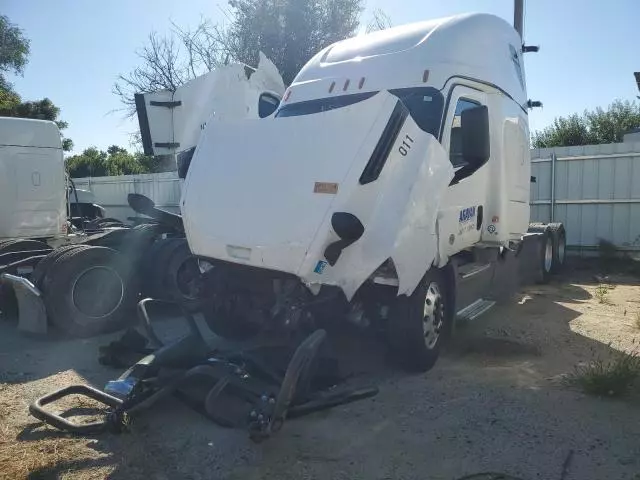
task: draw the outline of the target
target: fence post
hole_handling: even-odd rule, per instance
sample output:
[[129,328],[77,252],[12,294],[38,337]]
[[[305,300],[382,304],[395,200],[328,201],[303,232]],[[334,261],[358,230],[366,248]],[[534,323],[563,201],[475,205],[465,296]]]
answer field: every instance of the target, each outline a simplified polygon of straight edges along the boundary
[[555,190],[556,190],[555,186],[556,166],[557,156],[555,152],[551,154],[551,166],[550,197],[550,221],[552,224],[555,220]]

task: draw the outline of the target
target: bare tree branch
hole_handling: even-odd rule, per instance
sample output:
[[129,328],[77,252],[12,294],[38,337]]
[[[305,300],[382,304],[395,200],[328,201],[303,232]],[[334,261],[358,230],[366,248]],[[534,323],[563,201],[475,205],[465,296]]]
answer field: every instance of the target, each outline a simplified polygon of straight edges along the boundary
[[119,75],[112,92],[117,95],[125,106],[126,115],[130,117],[135,114],[135,108],[134,93],[147,93],[160,90],[175,91],[178,87],[190,79],[196,77],[191,75],[188,62],[183,58],[180,45],[174,36],[160,36],[154,32],[148,36],[148,43],[137,54],[141,61],[141,65],[128,74]]
[[377,9],[373,11],[372,18],[367,25],[366,29],[366,33],[370,33],[376,31],[384,30],[392,27],[393,24],[389,16],[381,9]]
[[[113,87],[113,91],[121,100],[125,114],[130,117],[135,115],[135,94],[162,90],[175,91],[181,84],[232,61],[256,66],[260,50],[273,61],[280,71],[286,84],[290,83],[303,65],[320,49],[339,40],[351,37],[357,30],[364,0],[279,0],[275,2],[265,2],[261,0],[230,0],[226,11],[220,6],[226,20],[218,25],[203,17],[195,28],[185,29],[173,23],[170,33],[164,36],[153,33],[148,37],[148,43],[137,53],[141,64],[131,72],[119,76]],[[379,28],[390,25],[390,20],[383,12],[373,12]]]

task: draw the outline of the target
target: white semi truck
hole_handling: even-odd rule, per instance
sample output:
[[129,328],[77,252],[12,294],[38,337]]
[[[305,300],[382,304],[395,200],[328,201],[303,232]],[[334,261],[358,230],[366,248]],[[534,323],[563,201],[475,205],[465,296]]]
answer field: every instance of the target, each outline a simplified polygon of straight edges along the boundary
[[467,14],[401,26],[335,43],[316,54],[303,68],[287,90],[275,114],[263,121],[210,119],[198,141],[184,183],[181,204],[186,237],[204,272],[207,303],[204,313],[210,327],[224,337],[242,338],[266,328],[298,328],[328,315],[344,314],[357,323],[372,323],[385,332],[397,360],[408,369],[422,371],[434,366],[443,340],[452,332],[455,318],[475,318],[518,283],[518,276],[545,278],[564,264],[565,236],[563,225],[529,224],[530,171],[528,109],[521,35],[510,24],[490,14]]
[[60,132],[56,124],[50,121],[5,117],[0,117],[0,242],[18,239],[63,239],[69,232],[69,217],[79,217],[82,213],[86,219],[96,219],[104,216],[104,209],[95,204],[95,198],[91,192],[84,190],[76,190],[70,179],[66,178]]

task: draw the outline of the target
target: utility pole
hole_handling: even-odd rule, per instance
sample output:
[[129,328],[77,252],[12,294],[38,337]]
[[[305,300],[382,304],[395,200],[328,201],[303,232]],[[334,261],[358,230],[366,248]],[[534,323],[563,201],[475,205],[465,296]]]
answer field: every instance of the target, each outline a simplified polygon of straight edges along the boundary
[[524,16],[524,0],[514,0],[514,20],[513,24],[514,28],[518,33],[523,40]]

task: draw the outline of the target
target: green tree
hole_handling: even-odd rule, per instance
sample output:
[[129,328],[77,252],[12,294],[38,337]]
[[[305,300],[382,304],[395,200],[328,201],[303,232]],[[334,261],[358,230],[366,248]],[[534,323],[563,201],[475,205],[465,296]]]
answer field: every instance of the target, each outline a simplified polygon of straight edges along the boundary
[[66,159],[66,166],[70,176],[74,178],[108,176],[137,174],[142,173],[154,173],[159,171],[159,164],[151,157],[146,156],[141,153],[130,153],[125,149],[116,145],[112,145],[105,151],[101,151],[94,147],[87,148],[80,154],[71,156]]
[[101,151],[94,147],[86,148],[81,154],[71,156],[66,159],[66,166],[70,176],[75,178],[104,176],[108,175],[107,170],[106,163],[108,156],[107,152]]
[[[169,35],[163,36],[152,32],[146,45],[137,53],[141,64],[131,72],[120,76],[114,85],[113,91],[122,101],[128,116],[135,115],[134,94],[165,90],[173,91],[187,81],[230,62],[239,62],[256,67],[260,50],[273,62],[281,73],[286,84],[290,83],[305,63],[316,53],[333,42],[356,35],[364,0],[229,0],[226,24],[215,24],[204,18],[195,29],[183,29],[175,25]],[[382,24],[389,21],[379,19]]]
[[311,57],[323,48],[335,42],[355,35],[363,5],[362,0],[231,0],[229,3],[233,20],[228,31],[227,48],[231,57],[235,60],[251,65],[256,65],[261,50],[278,68],[286,85],[290,84],[297,73]]
[[[5,105],[0,105],[0,116],[38,119],[54,121],[58,126],[61,131],[68,127],[68,123],[58,119],[60,110],[48,97],[38,101],[30,101],[22,102],[17,94],[14,94],[14,99],[7,101]],[[73,146],[72,140],[64,137],[62,141],[64,151],[70,151]],[[11,96],[11,93],[6,94]]]
[[0,15],[0,90],[8,91],[11,90],[11,86],[5,77],[6,73],[22,74],[25,66],[27,63],[30,50],[30,44],[28,39],[24,35],[22,30],[16,25],[12,24],[7,16]]
[[[67,122],[59,120],[60,109],[48,98],[37,101],[22,101],[21,97],[14,91],[13,87],[6,78],[5,74],[10,72],[22,76],[30,51],[29,41],[18,26],[12,24],[6,16],[0,16],[0,116],[40,119],[55,121],[61,131],[68,127]],[[73,147],[72,139],[62,138],[62,144],[64,151],[70,151]]]
[[560,117],[555,119],[553,124],[533,134],[532,141],[534,148],[544,148],[560,146],[569,146],[614,143],[621,142],[625,133],[640,126],[640,106],[635,102],[616,100],[605,109],[599,107],[591,111],[585,111],[582,115],[574,114],[567,117]]

